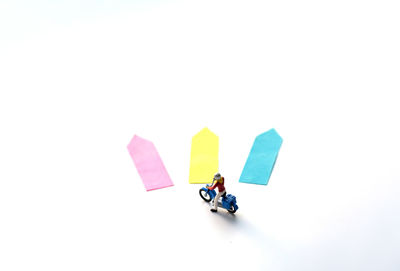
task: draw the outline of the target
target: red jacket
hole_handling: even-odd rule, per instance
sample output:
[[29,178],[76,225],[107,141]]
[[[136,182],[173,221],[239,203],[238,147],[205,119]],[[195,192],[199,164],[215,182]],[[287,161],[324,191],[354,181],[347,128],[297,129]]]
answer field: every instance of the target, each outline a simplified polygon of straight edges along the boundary
[[220,177],[222,178],[222,183],[221,183],[217,181],[216,181],[214,185],[210,187],[208,187],[208,189],[213,190],[217,187],[219,192],[221,192],[225,191],[224,182],[224,177]]

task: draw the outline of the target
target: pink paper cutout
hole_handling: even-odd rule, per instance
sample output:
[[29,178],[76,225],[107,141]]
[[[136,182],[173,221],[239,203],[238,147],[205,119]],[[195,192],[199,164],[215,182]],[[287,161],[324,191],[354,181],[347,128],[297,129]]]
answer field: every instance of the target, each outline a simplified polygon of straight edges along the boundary
[[152,142],[138,136],[134,135],[127,147],[129,152],[136,167],[145,187],[147,191],[168,187],[174,185],[171,180],[158,152]]

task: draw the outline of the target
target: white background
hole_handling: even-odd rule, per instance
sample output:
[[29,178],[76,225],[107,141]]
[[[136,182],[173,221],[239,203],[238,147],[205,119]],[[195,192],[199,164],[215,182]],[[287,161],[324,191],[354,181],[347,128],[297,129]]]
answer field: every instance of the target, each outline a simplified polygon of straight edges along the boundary
[[[0,9],[0,270],[400,270],[400,225],[400,177],[399,78],[400,70],[399,1],[207,1],[33,1],[1,1]],[[191,137],[206,125],[220,137],[220,171],[225,176],[228,193],[236,194],[240,208],[234,217],[223,211],[214,215],[198,195],[199,185],[188,185]],[[269,186],[254,186],[237,182],[255,136],[274,127],[284,140]],[[154,142],[176,186],[147,193],[125,147],[135,133]]]

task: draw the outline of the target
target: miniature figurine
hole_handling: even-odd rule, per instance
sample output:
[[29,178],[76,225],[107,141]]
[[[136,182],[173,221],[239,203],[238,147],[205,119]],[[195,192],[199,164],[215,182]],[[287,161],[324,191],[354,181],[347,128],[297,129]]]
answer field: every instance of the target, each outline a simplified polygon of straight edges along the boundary
[[[236,197],[230,194],[227,195],[224,185],[224,176],[223,178],[219,172],[214,175],[212,186],[207,185],[199,190],[199,195],[200,193],[201,198],[207,202],[210,202],[214,198],[213,207],[209,210],[216,213],[219,206],[226,209],[231,213],[235,213],[237,211],[238,207],[236,203]],[[218,194],[213,190],[218,187]],[[219,200],[222,195],[222,201]]]
[[218,193],[214,199],[214,204],[210,211],[215,212],[217,212],[218,205],[218,201],[221,196],[225,196],[226,194],[224,183],[224,177],[222,177],[220,173],[216,173],[214,176],[213,180],[213,184],[215,181],[215,184],[210,187],[208,185],[206,186],[209,190],[213,190],[216,188],[218,188]]

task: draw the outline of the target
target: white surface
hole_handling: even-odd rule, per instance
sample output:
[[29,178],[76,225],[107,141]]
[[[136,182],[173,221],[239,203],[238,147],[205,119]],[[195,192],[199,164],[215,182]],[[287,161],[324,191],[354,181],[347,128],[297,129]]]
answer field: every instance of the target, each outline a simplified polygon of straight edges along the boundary
[[[398,1],[197,1],[127,4],[120,0],[112,10],[93,1],[81,7],[77,1],[55,5],[41,0],[34,6],[8,1],[0,10],[1,23],[0,64],[0,270],[364,270],[400,270],[400,237],[399,108],[399,10]],[[199,186],[188,184],[191,137],[206,125],[220,136],[220,170],[226,178],[228,192],[236,195],[240,209],[235,217],[223,212],[212,214],[198,195]],[[268,187],[237,183],[255,135],[275,127],[285,140]],[[125,147],[134,133],[154,141],[176,186],[146,193]]]

